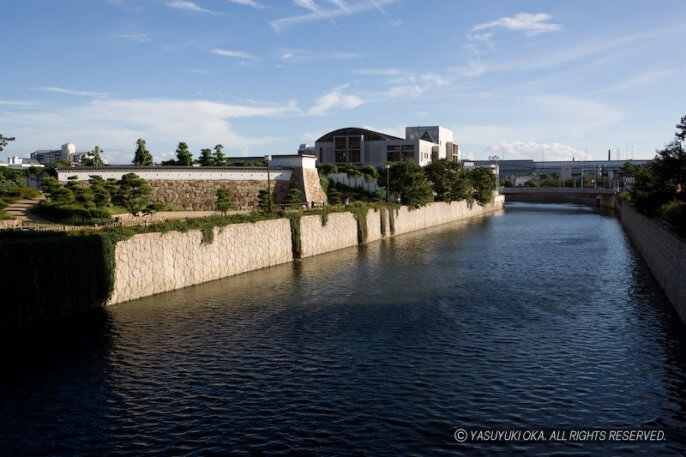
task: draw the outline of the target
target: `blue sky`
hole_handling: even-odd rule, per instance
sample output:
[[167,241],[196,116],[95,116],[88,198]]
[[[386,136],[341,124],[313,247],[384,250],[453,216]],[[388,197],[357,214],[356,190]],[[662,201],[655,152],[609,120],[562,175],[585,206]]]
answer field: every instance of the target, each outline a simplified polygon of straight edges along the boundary
[[327,131],[346,126],[363,126],[402,136],[406,125],[442,125],[453,130],[464,156],[479,159],[495,153],[504,158],[565,159],[606,158],[608,148],[624,157],[647,158],[673,137],[674,125],[686,111],[686,65],[682,51],[686,30],[686,3],[682,0],[563,1],[353,0],[1,0],[0,51],[4,61],[0,73],[0,132],[17,138],[0,156],[25,155],[38,148],[55,148],[70,140],[82,151],[100,145],[111,163],[130,162],[137,138],[144,137],[156,160],[171,157],[178,141],[186,141],[196,157],[200,149],[222,143],[231,156],[294,153],[300,143],[311,143]]

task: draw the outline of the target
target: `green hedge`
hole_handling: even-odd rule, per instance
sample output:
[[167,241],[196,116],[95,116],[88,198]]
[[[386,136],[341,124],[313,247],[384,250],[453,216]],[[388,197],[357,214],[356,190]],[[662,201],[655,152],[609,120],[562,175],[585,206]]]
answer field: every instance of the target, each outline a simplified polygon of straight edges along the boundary
[[0,235],[0,276],[4,284],[0,289],[0,328],[6,329],[23,327],[39,321],[56,319],[78,311],[101,306],[106,302],[113,285],[113,258],[116,239],[100,233],[84,234],[79,235],[49,232],[5,232]]
[[46,218],[52,221],[67,225],[87,225],[100,224],[112,222],[112,217],[110,213],[107,209],[99,208],[93,208],[87,209],[79,205],[61,205],[41,204],[34,207],[32,211],[37,214]]

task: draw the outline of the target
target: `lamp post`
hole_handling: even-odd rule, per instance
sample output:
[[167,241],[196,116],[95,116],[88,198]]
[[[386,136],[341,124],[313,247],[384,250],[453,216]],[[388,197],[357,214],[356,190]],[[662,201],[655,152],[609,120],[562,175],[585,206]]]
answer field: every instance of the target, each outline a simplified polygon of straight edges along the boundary
[[266,161],[267,165],[267,170],[268,186],[267,190],[268,204],[268,210],[271,214],[272,210],[272,198],[271,193],[270,172],[270,162],[272,158],[272,156],[268,154],[264,156],[264,160]]
[[495,155],[487,157],[495,163],[495,168],[496,174],[495,172],[496,178],[496,189],[499,189],[499,171],[498,164],[499,156]]
[[388,203],[390,200],[390,181],[389,176],[390,168],[390,164],[386,164],[385,166],[386,172],[386,202]]

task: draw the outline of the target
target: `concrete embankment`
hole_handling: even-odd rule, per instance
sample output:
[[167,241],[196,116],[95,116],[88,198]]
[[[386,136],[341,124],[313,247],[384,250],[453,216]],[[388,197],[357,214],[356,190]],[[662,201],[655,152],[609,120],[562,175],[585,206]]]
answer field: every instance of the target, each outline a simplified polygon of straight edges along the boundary
[[[107,304],[114,304],[279,264],[293,260],[293,229],[288,218],[254,223],[236,224],[214,229],[213,243],[202,243],[202,233],[198,231],[138,234],[117,243],[115,251],[114,288]],[[425,228],[482,215],[503,208],[504,196],[497,196],[494,202],[481,206],[475,203],[471,205],[464,201],[451,203],[437,202],[415,209],[401,206],[398,210],[371,209],[364,215],[349,213],[331,213],[325,216],[313,215],[301,217],[299,223],[299,257],[308,257]]]
[[681,319],[686,325],[686,240],[665,224],[659,221],[641,214],[629,205],[625,203],[618,202],[617,208],[621,214],[621,222],[625,230]]

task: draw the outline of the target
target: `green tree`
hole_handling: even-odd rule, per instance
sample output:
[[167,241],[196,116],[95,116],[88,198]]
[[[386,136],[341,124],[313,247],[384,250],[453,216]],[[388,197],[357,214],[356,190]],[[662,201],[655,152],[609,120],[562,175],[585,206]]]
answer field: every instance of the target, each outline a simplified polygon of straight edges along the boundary
[[129,173],[124,175],[118,184],[119,188],[119,193],[118,197],[122,205],[132,214],[136,214],[144,210],[148,207],[149,203],[150,187],[146,181],[133,173]]
[[301,195],[301,191],[297,188],[294,187],[289,190],[287,197],[287,204],[292,208],[298,208],[302,207]]
[[217,144],[214,148],[214,165],[219,166],[225,166],[227,165],[227,161],[222,151],[224,147],[223,145],[219,144]]
[[99,208],[105,208],[110,206],[111,202],[112,194],[108,189],[108,185],[106,181],[99,175],[91,175],[90,178],[89,183],[91,191],[93,192],[95,205]]
[[431,187],[421,167],[413,163],[407,162],[397,162],[392,165],[389,171],[390,175],[389,179],[390,183],[390,193],[399,196],[402,203],[416,207],[420,207],[433,200],[433,196]]
[[470,180],[473,191],[473,198],[482,204],[491,202],[493,198],[493,193],[496,188],[496,177],[490,168],[476,168],[467,174],[469,180]]
[[94,192],[88,187],[82,186],[78,186],[74,194],[76,203],[87,209],[96,208],[95,197]]
[[457,181],[465,180],[464,172],[460,163],[444,159],[440,159],[431,163],[423,169],[431,185],[433,191],[436,195],[436,200],[446,201],[459,200],[464,198],[461,184]]
[[14,141],[17,139],[14,137],[7,137],[2,134],[0,134],[0,152],[2,152],[9,142]]
[[177,159],[176,164],[180,166],[191,166],[193,162],[192,155],[189,150],[187,144],[184,142],[179,142],[178,146],[176,150],[176,155]]
[[83,162],[83,166],[96,167],[104,166],[104,162],[101,156],[102,151],[99,146],[96,145],[90,153],[90,157],[86,157]]
[[206,148],[201,150],[201,155],[199,161],[202,167],[203,166],[211,166],[215,164],[214,158],[212,155],[212,150],[208,148]]
[[327,196],[328,204],[331,205],[337,205],[341,204],[341,195],[340,191],[333,186],[330,186],[327,191]]
[[272,212],[273,206],[272,195],[265,189],[259,191],[258,196],[258,209],[263,212]]
[[41,183],[42,190],[48,197],[51,203],[58,205],[68,205],[74,203],[75,200],[74,193],[53,177],[44,177]]
[[233,196],[231,192],[228,188],[222,187],[217,189],[216,193],[215,210],[220,211],[226,215],[227,212],[234,207]]
[[136,142],[137,146],[132,164],[140,166],[150,166],[153,164],[153,160],[152,156],[146,147],[146,143],[144,139],[139,138]]

